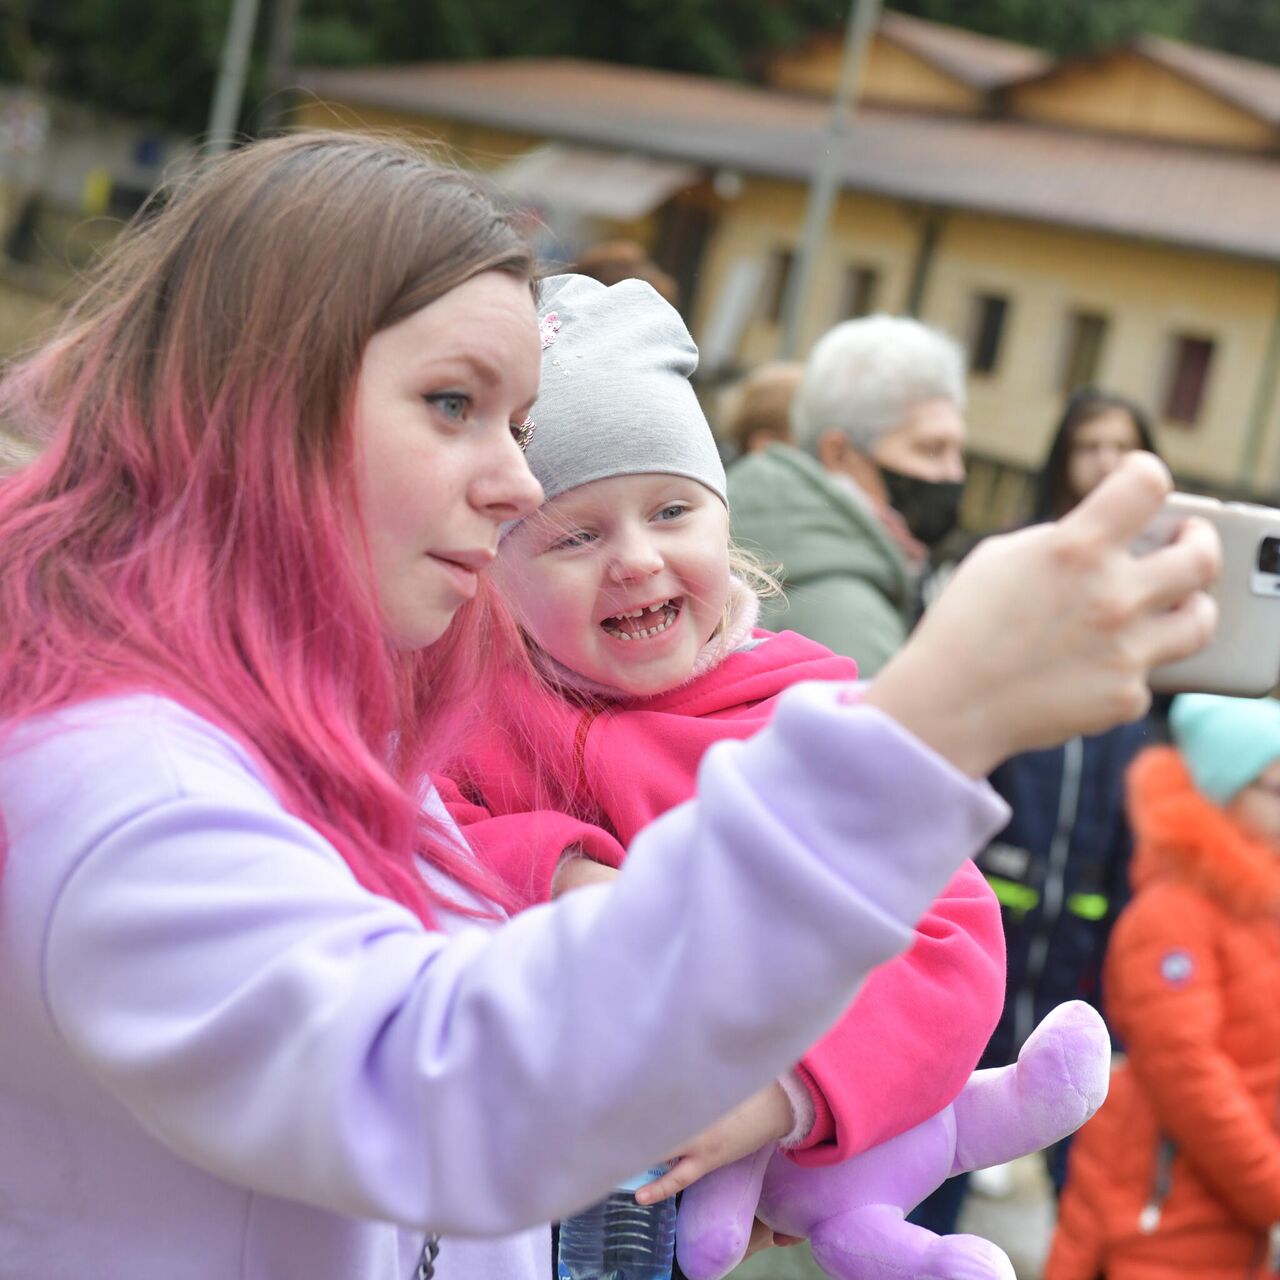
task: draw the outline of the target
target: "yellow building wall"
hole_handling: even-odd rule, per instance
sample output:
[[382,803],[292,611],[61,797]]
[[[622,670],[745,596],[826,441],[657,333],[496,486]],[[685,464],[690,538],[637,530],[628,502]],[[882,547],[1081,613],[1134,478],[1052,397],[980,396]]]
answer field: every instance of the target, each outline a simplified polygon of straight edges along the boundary
[[1119,51],[1091,61],[1062,65],[1051,77],[1011,88],[1007,95],[1008,109],[1013,116],[1083,129],[1141,135],[1238,148],[1261,148],[1276,144],[1276,133],[1261,121],[1151,61],[1129,51]]
[[[1062,381],[1070,314],[1082,310],[1107,315],[1111,324],[1095,382],[1130,396],[1153,413],[1161,448],[1174,470],[1228,484],[1236,483],[1277,304],[1277,273],[1247,262],[979,216],[953,214],[943,232],[922,318],[968,341],[975,293],[1004,293],[1010,300],[999,363],[991,375],[970,375],[970,425],[974,446],[1027,466],[1041,463],[1062,405]],[[1198,423],[1190,427],[1160,420],[1175,333],[1213,339],[1215,352]],[[1260,483],[1276,473],[1277,409],[1271,405]]]
[[[869,196],[846,195],[839,201],[815,279],[800,343],[806,349],[840,318],[845,268],[852,265],[874,268],[880,275],[876,309],[900,310],[906,297],[917,231],[898,202]],[[806,191],[796,184],[747,178],[740,196],[725,204],[721,219],[704,255],[693,327],[696,337],[708,323],[731,275],[741,262],[768,263],[777,250],[794,249],[803,222]],[[779,325],[766,315],[766,300],[763,296],[752,313],[737,354],[743,367],[776,358],[781,333]]]
[[[860,97],[868,101],[927,110],[978,114],[984,107],[983,96],[977,90],[943,73],[913,53],[880,35],[875,35],[867,55]],[[777,55],[770,63],[767,79],[772,88],[830,98],[837,86],[843,49],[840,40],[827,38],[815,41],[801,50]]]
[[[1280,268],[1004,219],[952,212],[945,218],[930,270],[921,317],[969,345],[975,294],[1000,293],[1010,301],[997,367],[991,375],[971,374],[969,425],[974,449],[1021,466],[1039,467],[1062,408],[1064,370],[1071,317],[1077,311],[1101,313],[1111,321],[1096,382],[1130,396],[1152,412],[1164,453],[1174,470],[1225,485],[1237,485],[1269,339],[1280,302]],[[920,218],[899,202],[847,193],[838,203],[800,337],[800,356],[839,318],[843,268],[850,262],[881,270],[879,310],[903,311],[920,238]],[[706,256],[693,332],[700,337],[736,264],[745,259],[765,264],[777,248],[794,247],[803,220],[804,191],[795,184],[748,182],[740,199],[727,204]],[[1175,334],[1210,338],[1216,349],[1197,425],[1189,426],[1160,421]],[[777,357],[781,331],[766,315],[762,297],[737,351],[743,368]],[[1268,404],[1262,453],[1253,484],[1263,490],[1280,483],[1280,403]]]

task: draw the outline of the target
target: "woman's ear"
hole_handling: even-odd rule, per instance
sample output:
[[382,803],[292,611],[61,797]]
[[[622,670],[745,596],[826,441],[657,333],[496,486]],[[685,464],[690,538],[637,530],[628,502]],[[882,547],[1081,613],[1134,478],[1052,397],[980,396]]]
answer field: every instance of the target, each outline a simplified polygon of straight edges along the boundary
[[877,466],[873,460],[854,446],[842,432],[834,428],[828,428],[819,438],[817,444],[817,458],[826,471],[851,477],[861,489],[877,501],[887,501],[887,494]]
[[818,438],[816,452],[817,459],[827,471],[847,471],[846,455],[851,451],[847,438],[836,428],[827,428]]

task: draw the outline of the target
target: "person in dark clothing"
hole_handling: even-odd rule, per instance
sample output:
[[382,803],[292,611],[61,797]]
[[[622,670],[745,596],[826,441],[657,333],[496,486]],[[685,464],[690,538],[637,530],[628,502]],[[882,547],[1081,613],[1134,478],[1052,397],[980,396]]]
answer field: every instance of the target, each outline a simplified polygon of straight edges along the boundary
[[[1008,825],[976,859],[1001,904],[1007,947],[1007,983],[1004,1010],[979,1066],[1002,1066],[1014,1061],[1027,1036],[1047,1011],[1070,999],[1083,999],[1099,1008],[1099,978],[1111,927],[1127,896],[1131,839],[1124,809],[1124,774],[1136,753],[1160,737],[1150,717],[1092,737],[1073,739],[1061,747],[1015,756],[995,771],[990,782],[1013,810]],[[1037,482],[1030,524],[1053,520],[1071,510],[1133,449],[1156,452],[1150,425],[1142,409],[1123,397],[1094,388],[1083,388],[1069,399]],[[945,1183],[910,1215],[910,1221],[943,1235],[954,1231],[967,1191],[967,1176],[961,1175]],[[1055,1193],[1060,1192],[1066,1175],[1066,1140],[1044,1153]]]

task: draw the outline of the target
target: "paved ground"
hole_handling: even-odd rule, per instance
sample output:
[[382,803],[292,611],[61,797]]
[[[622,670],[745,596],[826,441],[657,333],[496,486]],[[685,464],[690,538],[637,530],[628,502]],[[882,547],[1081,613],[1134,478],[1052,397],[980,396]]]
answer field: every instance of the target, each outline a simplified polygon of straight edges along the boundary
[[959,1230],[983,1236],[999,1245],[1009,1256],[1020,1280],[1039,1280],[1053,1227],[1054,1211],[1051,1190],[1041,1157],[1037,1155],[1016,1162],[1011,1166],[1012,1186],[1007,1196],[995,1198],[976,1192],[968,1196],[959,1224]]

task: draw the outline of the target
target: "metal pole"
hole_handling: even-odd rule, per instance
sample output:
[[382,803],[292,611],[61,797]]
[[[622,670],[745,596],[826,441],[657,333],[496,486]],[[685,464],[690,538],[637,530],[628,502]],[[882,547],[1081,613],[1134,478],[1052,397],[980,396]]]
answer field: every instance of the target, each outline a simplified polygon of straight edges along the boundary
[[779,355],[783,359],[794,358],[817,263],[839,187],[839,174],[844,155],[843,141],[852,130],[854,105],[866,54],[879,17],[882,0],[852,0],[846,32],[840,75],[835,93],[827,146],[810,186],[802,237],[784,297]]
[[234,139],[239,116],[258,12],[258,0],[233,0],[207,131],[205,148],[208,154],[217,155],[229,150]]
[[293,47],[299,0],[274,0],[268,49],[266,76],[266,100],[259,113],[258,133],[269,134],[277,131],[289,105],[288,94],[293,76]]
[[1278,295],[1269,336],[1249,416],[1239,467],[1239,482],[1248,492],[1257,493],[1267,488],[1259,471],[1267,425],[1273,411],[1280,372],[1280,295]]

